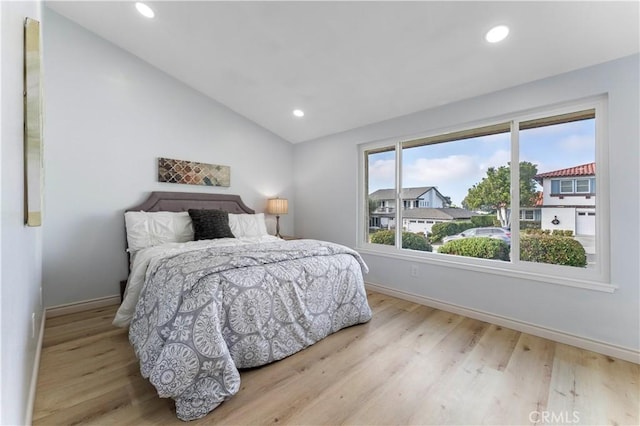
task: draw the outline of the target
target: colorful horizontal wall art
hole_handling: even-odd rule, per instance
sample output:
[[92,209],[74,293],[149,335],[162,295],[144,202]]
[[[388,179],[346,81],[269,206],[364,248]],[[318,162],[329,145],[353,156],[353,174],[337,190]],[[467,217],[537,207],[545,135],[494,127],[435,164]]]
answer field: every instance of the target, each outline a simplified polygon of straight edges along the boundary
[[158,181],[163,182],[196,185],[215,186],[230,187],[230,167],[226,166],[202,163],[190,161],[165,158],[158,158]]

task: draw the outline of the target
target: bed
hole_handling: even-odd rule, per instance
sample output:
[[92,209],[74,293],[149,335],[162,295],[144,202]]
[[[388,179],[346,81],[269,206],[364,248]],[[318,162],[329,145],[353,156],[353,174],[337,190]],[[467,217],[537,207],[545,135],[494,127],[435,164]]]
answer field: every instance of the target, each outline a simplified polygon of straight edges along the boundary
[[369,270],[358,253],[344,246],[318,240],[301,240],[285,241],[267,234],[263,213],[254,213],[237,195],[169,192],[153,192],[145,202],[125,211],[130,272],[123,300],[114,320],[114,326],[129,327],[129,339],[140,362],[141,373],[154,385],[160,397],[169,397],[175,399],[177,416],[182,420],[193,420],[205,416],[225,400],[237,393],[240,387],[240,369],[261,366],[289,356],[344,328],[369,321],[371,314],[364,287],[363,275]]

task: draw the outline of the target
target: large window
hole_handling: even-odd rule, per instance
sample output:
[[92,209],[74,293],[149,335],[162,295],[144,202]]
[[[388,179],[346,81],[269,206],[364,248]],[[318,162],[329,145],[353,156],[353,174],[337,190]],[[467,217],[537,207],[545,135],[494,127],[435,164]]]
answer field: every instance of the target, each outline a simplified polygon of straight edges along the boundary
[[608,282],[607,264],[604,260],[608,252],[608,237],[605,232],[608,215],[602,194],[596,194],[596,182],[605,180],[607,174],[595,164],[607,155],[600,127],[605,114],[602,99],[581,105],[519,116],[487,125],[362,148],[364,167],[363,192],[367,209],[361,220],[367,225],[361,243],[362,249],[474,268],[489,268],[510,274],[521,273],[543,280],[597,288]]

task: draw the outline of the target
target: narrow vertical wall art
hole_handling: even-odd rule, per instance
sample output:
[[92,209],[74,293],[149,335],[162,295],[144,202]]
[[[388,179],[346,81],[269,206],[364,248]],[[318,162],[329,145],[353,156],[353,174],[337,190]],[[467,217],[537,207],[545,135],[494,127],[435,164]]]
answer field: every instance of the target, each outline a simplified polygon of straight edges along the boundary
[[40,22],[26,17],[24,24],[24,148],[25,209],[25,222],[27,226],[41,226],[42,222],[43,190],[42,133],[42,89],[41,66],[40,37]]

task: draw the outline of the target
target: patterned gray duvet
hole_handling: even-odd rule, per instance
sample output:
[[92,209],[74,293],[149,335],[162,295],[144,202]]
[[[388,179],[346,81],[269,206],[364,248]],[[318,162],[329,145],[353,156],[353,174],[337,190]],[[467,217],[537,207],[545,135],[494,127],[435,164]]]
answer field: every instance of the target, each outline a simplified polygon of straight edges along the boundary
[[172,397],[176,402],[177,416],[183,420],[193,420],[204,416],[239,390],[240,380],[238,369],[259,366],[287,357],[345,327],[369,321],[371,314],[364,289],[363,274],[369,271],[358,253],[344,246],[312,240],[295,241],[208,248],[167,257],[155,263],[148,272],[130,327],[129,338],[140,361],[142,375],[150,380],[161,397]]

